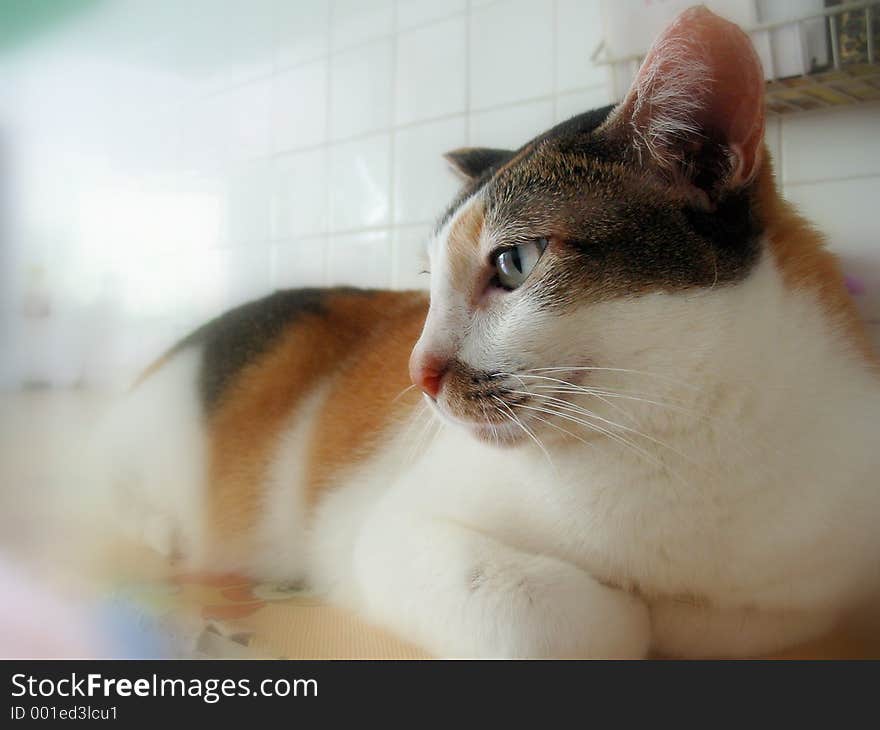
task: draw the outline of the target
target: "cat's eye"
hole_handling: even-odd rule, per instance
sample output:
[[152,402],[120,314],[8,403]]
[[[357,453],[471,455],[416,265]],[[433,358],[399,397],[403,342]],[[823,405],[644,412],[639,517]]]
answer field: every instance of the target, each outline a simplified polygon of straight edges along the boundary
[[502,249],[494,255],[493,262],[496,269],[497,282],[502,288],[510,290],[515,289],[522,285],[536,265],[548,244],[546,238],[540,238],[533,241]]

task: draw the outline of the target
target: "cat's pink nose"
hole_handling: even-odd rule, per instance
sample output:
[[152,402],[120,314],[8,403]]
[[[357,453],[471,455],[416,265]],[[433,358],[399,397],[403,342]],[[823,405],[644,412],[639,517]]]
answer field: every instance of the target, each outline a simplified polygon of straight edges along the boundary
[[448,368],[448,360],[432,355],[418,355],[414,353],[410,360],[410,375],[412,382],[431,398],[435,400],[441,388],[443,378]]

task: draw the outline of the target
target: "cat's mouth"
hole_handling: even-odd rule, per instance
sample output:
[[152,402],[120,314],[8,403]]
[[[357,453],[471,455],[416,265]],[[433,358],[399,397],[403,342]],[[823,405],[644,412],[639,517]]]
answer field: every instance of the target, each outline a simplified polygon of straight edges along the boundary
[[459,413],[452,410],[442,397],[436,400],[425,397],[434,410],[448,423],[458,428],[464,429],[482,442],[498,446],[512,446],[527,438],[522,417],[517,422],[491,411],[488,405],[484,403],[485,408],[478,408],[479,414]]
[[[530,375],[531,370],[520,373],[491,373],[477,371],[464,367],[450,373],[436,398],[427,397],[433,408],[450,424],[467,431],[482,442],[499,446],[513,446],[527,441],[540,442],[536,432],[546,433],[547,428],[562,432],[554,423],[558,416],[570,417],[566,392],[558,390],[563,387],[576,388],[581,379],[581,372],[558,369],[544,375]],[[552,396],[545,393],[541,388],[553,391]]]
[[436,399],[428,399],[437,412],[448,422],[469,432],[479,440],[493,445],[512,446],[529,437],[530,429],[528,422],[532,421],[530,410],[531,394],[522,390],[522,386],[490,375],[468,370],[453,374],[447,381]]

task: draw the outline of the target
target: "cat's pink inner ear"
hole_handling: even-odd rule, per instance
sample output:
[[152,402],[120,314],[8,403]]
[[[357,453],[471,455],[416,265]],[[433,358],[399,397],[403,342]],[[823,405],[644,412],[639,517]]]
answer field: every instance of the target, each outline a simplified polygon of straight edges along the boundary
[[699,6],[682,12],[655,42],[646,57],[629,92],[614,116],[628,122],[637,148],[646,152],[663,167],[673,168],[700,137],[709,135],[727,145],[731,154],[733,166],[727,185],[739,185],[749,182],[760,168],[764,127],[764,77],[760,62],[748,36],[736,25]]

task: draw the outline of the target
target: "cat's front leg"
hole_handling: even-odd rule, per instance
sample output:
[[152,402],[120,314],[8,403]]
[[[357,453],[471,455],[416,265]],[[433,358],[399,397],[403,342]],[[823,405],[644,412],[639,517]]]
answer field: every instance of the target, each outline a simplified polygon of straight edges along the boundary
[[650,643],[650,620],[646,606],[632,595],[604,586],[579,568],[555,558],[523,552],[457,523],[415,515],[385,513],[368,521],[355,549],[355,573],[363,606],[369,616],[438,656],[481,657],[643,657]]

